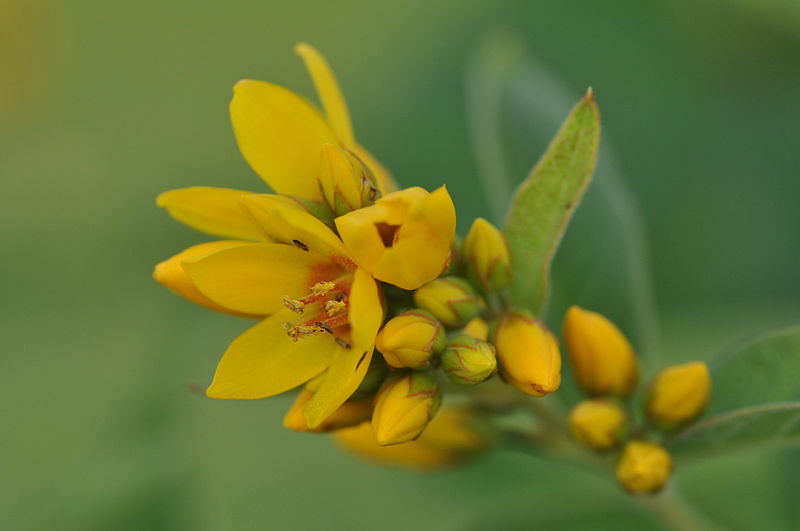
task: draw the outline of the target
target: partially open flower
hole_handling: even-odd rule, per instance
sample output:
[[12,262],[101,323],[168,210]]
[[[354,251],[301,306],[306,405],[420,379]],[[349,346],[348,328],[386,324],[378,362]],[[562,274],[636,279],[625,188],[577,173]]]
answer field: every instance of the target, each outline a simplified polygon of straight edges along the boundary
[[442,350],[446,342],[446,338],[443,325],[434,317],[430,313],[423,310],[412,310],[398,315],[387,322],[376,337],[376,347],[383,355],[387,363],[394,368],[405,368],[420,369],[430,365],[430,361],[434,354]]
[[626,490],[634,494],[652,493],[661,490],[669,478],[672,468],[672,459],[665,449],[656,444],[640,441],[631,441],[626,444],[616,469],[616,476],[621,486]]
[[352,152],[332,144],[324,144],[322,151],[323,160],[319,179],[324,199],[335,215],[339,216],[360,208],[371,205],[379,195],[377,183],[369,168]]
[[447,326],[452,327],[458,327],[476,317],[481,307],[481,301],[469,283],[457,277],[449,276],[435,279],[416,290],[414,294],[414,301],[420,307],[430,312]]
[[357,263],[377,279],[407,290],[413,290],[436,278],[446,268],[455,231],[455,208],[446,188],[442,187],[430,193],[419,187],[413,187],[386,195],[370,206],[356,210],[337,218],[335,224],[349,254]]
[[574,438],[581,443],[593,448],[601,450],[608,449],[618,444],[625,430],[627,422],[627,416],[621,407],[611,402],[597,399],[593,400],[585,400],[576,405],[569,414],[569,427]]
[[557,390],[561,382],[561,357],[556,339],[541,321],[522,313],[507,313],[501,320],[494,331],[493,342],[496,348],[501,376],[520,391],[533,396],[543,396]]
[[422,433],[441,405],[441,395],[439,385],[433,377],[427,373],[411,371],[389,377],[380,390],[376,399],[372,421],[372,425],[376,441],[382,446],[398,444],[414,440]]
[[657,374],[650,385],[647,404],[647,411],[650,418],[659,425],[667,428],[690,421],[700,414],[708,401],[710,392],[711,381],[707,365],[702,362],[692,362],[668,367]]
[[609,320],[600,314],[572,306],[567,313],[564,325],[564,334],[573,368],[578,382],[587,393],[594,396],[603,395],[612,395],[627,396],[633,389],[636,382],[638,366],[633,348],[619,329]]

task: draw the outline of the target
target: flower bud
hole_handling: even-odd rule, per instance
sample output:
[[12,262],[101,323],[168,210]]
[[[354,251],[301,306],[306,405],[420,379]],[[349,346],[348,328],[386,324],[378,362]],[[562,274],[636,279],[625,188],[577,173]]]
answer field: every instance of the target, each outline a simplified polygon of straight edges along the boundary
[[306,405],[313,397],[315,393],[304,388],[298,395],[295,401],[283,419],[283,426],[294,431],[319,433],[333,431],[357,425],[369,419],[372,413],[372,398],[347,401],[329,416],[318,426],[314,428],[309,428],[303,412]]
[[486,341],[488,337],[489,327],[487,322],[480,317],[476,317],[468,322],[461,332],[483,341]]
[[430,374],[410,371],[389,377],[383,385],[377,395],[372,420],[372,426],[376,441],[382,446],[398,444],[414,440],[419,436],[436,413],[441,403],[440,386]]
[[486,291],[502,289],[510,283],[512,277],[509,248],[504,234],[493,225],[482,218],[477,218],[473,223],[467,236],[464,241],[463,253],[466,260],[470,274],[476,279],[481,287]]
[[571,410],[568,420],[571,433],[578,442],[593,448],[602,450],[611,448],[618,443],[624,434],[628,418],[622,408],[615,404],[607,401],[594,399],[582,401]]
[[428,312],[421,310],[412,310],[398,315],[387,322],[376,337],[376,347],[382,354],[387,363],[394,368],[405,368],[420,369],[430,365],[430,361],[434,354],[442,350],[446,343],[446,338],[443,325]]
[[375,178],[367,167],[355,154],[348,150],[331,144],[324,144],[322,151],[322,162],[319,180],[324,199],[337,217],[349,212],[372,204],[379,195],[377,184]]
[[649,388],[647,404],[647,411],[650,418],[655,422],[663,427],[667,428],[690,421],[700,413],[708,401],[710,392],[711,382],[707,365],[702,362],[692,362],[668,367],[658,373],[653,380]]
[[480,300],[470,285],[465,281],[457,277],[441,277],[417,289],[414,294],[414,302],[420,307],[430,312],[445,325],[451,327],[457,327],[462,325],[477,316],[480,309]]
[[624,489],[633,494],[651,493],[659,491],[664,486],[668,479],[672,468],[672,459],[665,449],[658,445],[641,441],[631,441],[626,444],[616,468],[616,475],[619,482]]
[[521,313],[507,313],[495,328],[493,334],[493,342],[497,351],[498,364],[501,376],[520,391],[533,396],[543,396],[558,390],[561,380],[561,357],[556,339],[541,321]]
[[441,368],[448,376],[451,382],[458,385],[470,386],[475,385],[487,379],[495,373],[497,365],[494,346],[489,343],[466,334],[458,336],[448,344],[441,357]]
[[627,396],[633,389],[636,381],[638,368],[634,350],[620,330],[609,320],[600,314],[572,306],[567,312],[564,325],[564,334],[570,357],[578,383],[590,395],[614,395]]
[[471,409],[463,407],[444,406],[417,440],[394,446],[380,446],[375,440],[372,428],[368,423],[336,432],[333,438],[346,450],[360,457],[385,464],[426,469],[442,468],[455,465],[488,448],[492,440],[475,426],[476,413]]

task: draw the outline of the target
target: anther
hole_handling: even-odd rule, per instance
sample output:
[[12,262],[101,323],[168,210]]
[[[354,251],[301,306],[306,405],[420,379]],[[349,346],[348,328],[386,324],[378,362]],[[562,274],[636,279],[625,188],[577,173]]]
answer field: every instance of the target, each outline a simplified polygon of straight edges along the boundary
[[318,296],[324,295],[331,291],[335,286],[335,282],[326,281],[324,282],[319,282],[311,287],[311,291],[313,295]]
[[301,314],[304,312],[305,304],[301,301],[296,300],[292,299],[287,296],[283,296],[283,302],[286,307],[292,311],[296,313]]
[[328,316],[333,316],[341,312],[345,309],[346,305],[343,301],[330,300],[325,303],[325,311]]

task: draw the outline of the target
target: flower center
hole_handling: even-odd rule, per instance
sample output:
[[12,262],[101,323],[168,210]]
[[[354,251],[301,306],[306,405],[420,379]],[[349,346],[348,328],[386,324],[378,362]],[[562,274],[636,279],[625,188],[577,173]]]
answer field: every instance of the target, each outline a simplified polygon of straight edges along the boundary
[[346,345],[341,337],[349,330],[348,307],[350,284],[343,281],[320,281],[311,286],[305,297],[298,299],[293,299],[288,296],[283,297],[284,306],[303,317],[297,321],[284,323],[284,326],[289,336],[295,341],[302,338],[321,333],[328,333],[334,335],[336,339]]
[[388,248],[392,247],[396,239],[398,231],[400,227],[399,225],[392,225],[385,223],[381,222],[379,223],[375,223],[375,227],[376,227],[383,243],[384,247]]

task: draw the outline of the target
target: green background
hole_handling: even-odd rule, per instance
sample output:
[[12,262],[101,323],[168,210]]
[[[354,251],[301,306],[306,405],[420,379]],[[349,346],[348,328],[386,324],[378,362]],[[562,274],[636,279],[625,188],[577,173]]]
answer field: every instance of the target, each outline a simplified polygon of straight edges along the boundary
[[[517,31],[532,54],[577,94],[591,84],[598,96],[606,138],[613,136],[617,160],[642,210],[660,318],[659,362],[702,359],[746,333],[800,318],[800,258],[797,163],[800,80],[800,4],[793,0],[523,1],[294,2],[143,0],[137,2],[0,0],[0,235],[2,239],[0,329],[3,426],[0,441],[0,529],[477,529],[658,529],[658,524],[611,483],[578,470],[501,451],[455,471],[426,474],[365,464],[337,451],[326,437],[286,432],[279,423],[290,397],[253,402],[215,402],[188,392],[193,383],[206,385],[225,346],[248,323],[192,306],[155,284],[149,276],[155,263],[204,237],[171,221],[153,202],[159,191],[190,185],[213,185],[256,190],[266,189],[238,155],[226,112],[231,85],[242,77],[271,80],[311,96],[311,85],[291,46],[302,39],[318,46],[333,64],[348,98],[359,138],[392,170],[402,185],[448,186],[457,205],[461,230],[486,209],[468,136],[464,94],[464,70],[483,35],[497,25]],[[687,497],[724,527],[746,530],[797,528],[798,454],[772,451],[715,459],[678,472],[676,480]],[[512,169],[520,180],[554,131],[551,124],[528,123],[511,136]],[[592,249],[597,240],[589,230],[566,234],[570,249]]]

